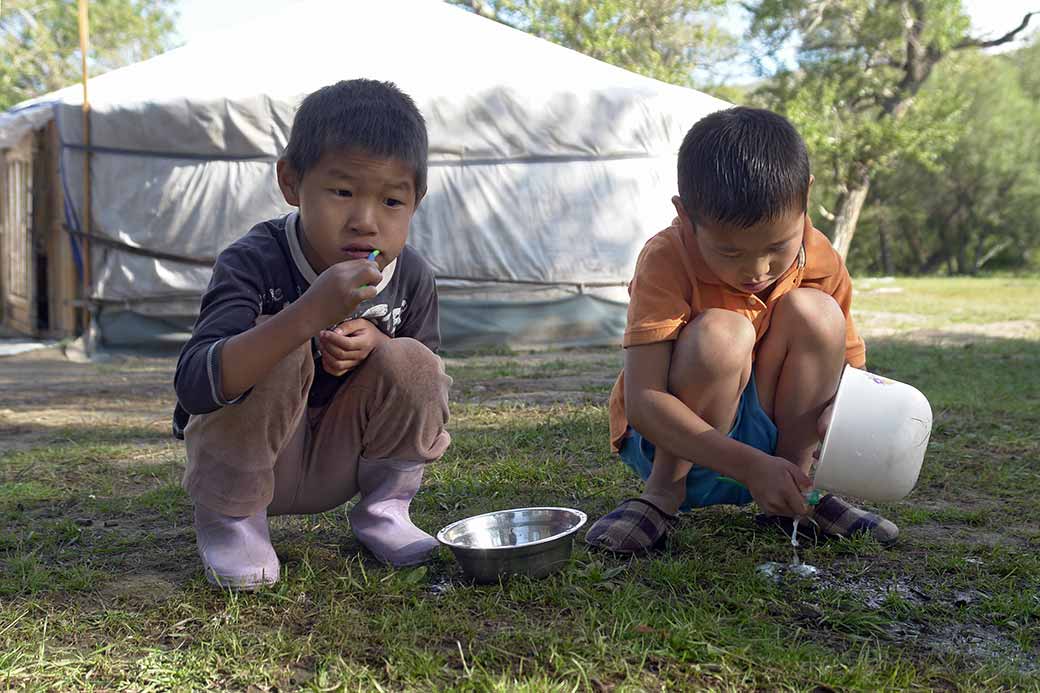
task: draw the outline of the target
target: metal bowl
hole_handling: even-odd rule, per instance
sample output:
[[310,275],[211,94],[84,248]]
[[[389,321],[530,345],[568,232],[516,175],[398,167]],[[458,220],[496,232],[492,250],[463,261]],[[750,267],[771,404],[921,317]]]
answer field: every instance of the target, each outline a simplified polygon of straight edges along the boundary
[[531,507],[491,512],[463,519],[444,527],[437,535],[438,540],[451,549],[466,575],[477,582],[496,582],[509,575],[519,574],[537,578],[543,577],[562,567],[570,557],[574,535],[587,521],[587,516],[579,510],[557,507]]

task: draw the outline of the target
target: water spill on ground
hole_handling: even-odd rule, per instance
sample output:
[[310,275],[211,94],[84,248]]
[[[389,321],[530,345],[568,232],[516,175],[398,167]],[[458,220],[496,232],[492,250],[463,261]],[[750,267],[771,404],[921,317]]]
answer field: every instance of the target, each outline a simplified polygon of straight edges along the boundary
[[785,564],[771,561],[757,566],[757,572],[778,582],[787,574],[802,578],[813,578],[819,574],[819,569],[814,566],[803,563],[798,553],[799,544],[797,534],[800,518],[795,517],[793,521],[790,543],[792,547],[792,560],[790,564]]
[[791,536],[791,544],[793,552],[793,557],[792,566],[801,566],[801,560],[798,553],[799,543],[797,539],[797,530],[801,518],[795,517],[793,521],[793,526]]
[[453,582],[448,578],[436,579],[429,584],[429,594],[439,597],[448,595],[454,588]]
[[785,576],[790,575],[801,578],[811,578],[815,577],[820,573],[819,569],[814,566],[802,563],[794,564],[771,561],[758,565],[756,569],[758,573],[777,582],[782,581]]

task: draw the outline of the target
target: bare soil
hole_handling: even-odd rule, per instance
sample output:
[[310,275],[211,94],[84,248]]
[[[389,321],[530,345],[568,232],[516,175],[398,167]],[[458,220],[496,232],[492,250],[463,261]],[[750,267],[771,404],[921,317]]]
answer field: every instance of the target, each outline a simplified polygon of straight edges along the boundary
[[[136,426],[168,429],[175,400],[172,383],[176,359],[173,355],[105,354],[103,361],[79,364],[67,359],[61,348],[55,347],[0,358],[0,452],[28,448],[50,439],[60,430]],[[492,372],[488,377],[456,381],[451,395],[455,401],[489,405],[516,404],[538,406],[555,404],[605,402],[621,365],[619,350],[601,349],[550,351],[501,355],[454,356],[444,359],[448,368],[458,365]],[[860,329],[865,339],[893,337],[936,345],[958,345],[998,338],[1040,338],[1040,321],[1023,320],[983,324],[951,324],[941,329],[895,329],[885,326],[916,317],[909,315],[870,313]],[[552,366],[567,366],[557,373]]]

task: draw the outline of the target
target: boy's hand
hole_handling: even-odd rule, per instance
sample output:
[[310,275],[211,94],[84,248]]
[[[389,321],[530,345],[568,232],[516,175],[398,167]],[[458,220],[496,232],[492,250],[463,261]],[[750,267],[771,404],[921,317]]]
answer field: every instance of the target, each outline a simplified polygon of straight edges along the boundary
[[331,266],[324,270],[304,294],[308,309],[318,325],[324,326],[337,323],[352,312],[361,302],[375,296],[376,287],[381,280],[382,276],[375,262],[365,259],[341,262]]
[[367,319],[359,318],[342,323],[331,330],[323,330],[319,335],[319,341],[322,354],[322,366],[327,373],[336,376],[343,374],[354,368],[367,358],[376,346],[391,339]]
[[806,515],[809,510],[801,493],[810,489],[812,484],[807,475],[796,465],[782,458],[764,454],[757,457],[746,484],[753,498],[765,513],[790,517],[800,517]]

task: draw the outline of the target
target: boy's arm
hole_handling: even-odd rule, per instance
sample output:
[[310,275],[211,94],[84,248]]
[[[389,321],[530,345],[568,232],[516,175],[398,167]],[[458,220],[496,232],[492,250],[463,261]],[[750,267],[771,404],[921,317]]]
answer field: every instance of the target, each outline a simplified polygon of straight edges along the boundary
[[267,375],[279,361],[345,313],[349,313],[362,301],[375,295],[377,285],[381,276],[375,263],[369,260],[352,260],[334,265],[326,269],[298,300],[267,320],[227,340],[221,352],[221,384],[224,398],[230,401],[241,395]]
[[191,337],[180,353],[174,379],[174,383],[179,405],[189,414],[205,414],[231,403],[235,398],[224,398],[222,383],[222,350],[231,337],[252,328],[263,309],[263,300],[270,282],[265,274],[262,256],[245,241],[233,245],[221,253],[214,268],[210,282],[202,299],[199,313]]
[[221,368],[221,391],[225,400],[233,401],[252,387],[271,371],[276,364],[316,334],[323,326],[301,298],[276,314],[241,333],[227,339],[220,354]]
[[804,514],[804,502],[798,486],[809,487],[811,482],[795,465],[730,438],[712,427],[668,390],[668,377],[673,345],[670,341],[626,347],[624,360],[626,415],[631,425],[654,444],[679,458],[710,469],[745,484],[764,511],[794,516]]

